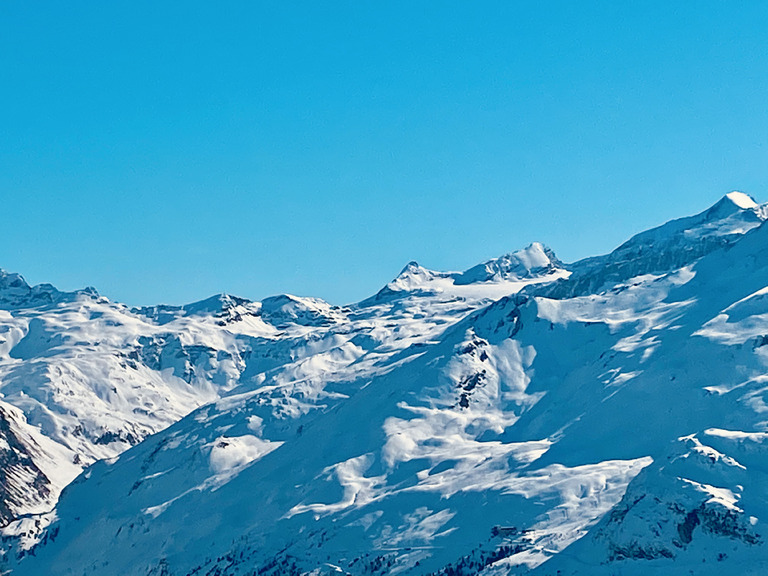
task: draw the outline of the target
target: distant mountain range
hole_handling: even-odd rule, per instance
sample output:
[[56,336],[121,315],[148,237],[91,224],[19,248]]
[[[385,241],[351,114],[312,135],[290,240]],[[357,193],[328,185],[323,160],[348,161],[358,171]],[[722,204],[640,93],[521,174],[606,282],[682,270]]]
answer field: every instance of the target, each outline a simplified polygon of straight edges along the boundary
[[768,206],[735,191],[704,212],[638,234],[609,254],[565,265],[540,242],[461,272],[436,272],[412,262],[387,286],[360,303],[339,308],[319,299],[280,295],[258,302],[223,294],[189,305],[130,309],[89,289],[66,294],[49,285],[29,286],[20,275],[0,271],[0,521],[3,543],[2,569],[16,576],[271,576],[290,575],[419,576],[768,574]]

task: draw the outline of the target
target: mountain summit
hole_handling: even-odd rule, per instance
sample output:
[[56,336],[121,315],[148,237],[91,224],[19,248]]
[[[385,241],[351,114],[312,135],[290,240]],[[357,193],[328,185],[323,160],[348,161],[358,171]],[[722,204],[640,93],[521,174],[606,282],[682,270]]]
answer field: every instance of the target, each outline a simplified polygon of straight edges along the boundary
[[471,268],[456,277],[455,283],[463,285],[480,282],[485,282],[503,280],[520,280],[537,276],[551,274],[558,270],[564,269],[563,264],[557,258],[552,250],[539,242],[534,242],[524,249],[483,263]]
[[12,275],[2,276],[13,297],[0,313],[0,455],[3,459],[3,569],[15,576],[97,574],[107,576],[383,575],[431,576],[682,575],[763,574],[768,570],[768,418],[768,225],[768,210],[743,193],[730,193],[709,209],[636,235],[610,253],[565,265],[540,242],[460,272],[435,272],[413,262],[372,298],[341,308],[316,299],[281,295],[256,302],[221,295],[194,305],[133,310],[99,297],[24,300],[31,289]]
[[727,194],[726,195],[723,200],[727,199],[740,209],[744,210],[760,208],[759,206],[753,198],[747,194],[738,191],[734,191]]

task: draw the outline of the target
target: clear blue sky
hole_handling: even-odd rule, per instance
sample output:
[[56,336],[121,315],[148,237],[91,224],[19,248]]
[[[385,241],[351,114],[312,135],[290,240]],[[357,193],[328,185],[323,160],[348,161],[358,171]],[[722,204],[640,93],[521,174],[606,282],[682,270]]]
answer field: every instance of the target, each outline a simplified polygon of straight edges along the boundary
[[91,284],[110,298],[131,304],[184,303],[223,291],[255,299],[281,292],[319,296],[339,304],[371,295],[411,259],[435,269],[462,269],[540,239],[568,261],[610,250],[633,233],[666,220],[702,210],[735,188],[768,202],[768,3],[762,2],[371,2],[212,2],[72,2],[0,3],[0,267],[69,290]]

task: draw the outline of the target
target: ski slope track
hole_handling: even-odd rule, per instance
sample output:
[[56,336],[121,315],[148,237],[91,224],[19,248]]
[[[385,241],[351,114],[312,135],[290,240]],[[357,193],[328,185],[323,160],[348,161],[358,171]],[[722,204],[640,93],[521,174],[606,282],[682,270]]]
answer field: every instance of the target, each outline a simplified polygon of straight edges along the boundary
[[0,273],[0,517],[3,572],[18,576],[321,576],[694,575],[768,574],[768,223],[768,206],[735,191],[704,212],[638,234],[609,254],[565,265],[540,242],[461,272],[436,272],[412,262],[393,281],[363,302],[339,308],[318,299],[281,295],[257,302],[222,294],[194,304],[131,309],[100,296],[93,288],[66,294],[48,285],[30,287],[19,274]]

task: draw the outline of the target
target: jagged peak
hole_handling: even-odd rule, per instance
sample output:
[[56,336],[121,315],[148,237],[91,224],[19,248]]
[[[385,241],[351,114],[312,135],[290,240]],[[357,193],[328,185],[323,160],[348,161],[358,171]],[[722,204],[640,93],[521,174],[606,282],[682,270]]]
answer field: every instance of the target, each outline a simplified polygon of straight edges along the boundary
[[400,272],[397,277],[407,274],[411,274],[418,273],[427,269],[421,266],[418,262],[414,261],[410,261]]
[[415,261],[410,261],[402,270],[395,279],[388,284],[387,288],[394,291],[408,291],[423,288],[426,283],[438,278],[447,278],[449,274],[428,269],[422,266]]
[[50,283],[43,283],[31,286],[21,274],[9,272],[0,268],[0,309],[17,309],[42,306],[65,300],[72,300],[82,297],[95,299],[100,297],[95,288],[89,287],[71,292],[62,292]]
[[30,289],[30,286],[21,274],[9,272],[3,269],[0,269],[0,289],[17,288]]
[[425,268],[415,261],[410,261],[401,271],[397,276],[373,296],[360,302],[358,305],[363,307],[393,298],[397,299],[406,295],[416,293],[432,293],[436,290],[441,291],[433,285],[435,280],[451,278],[452,273],[439,272]]
[[501,258],[517,259],[530,270],[551,265],[557,267],[562,267],[562,263],[557,257],[554,251],[550,247],[540,241],[535,241],[522,249],[503,256]]
[[440,272],[423,267],[415,261],[409,262],[402,270],[399,275],[373,296],[360,302],[357,306],[364,307],[388,301],[394,301],[413,296],[434,296],[450,298],[497,298],[511,291],[519,290],[520,286],[510,287],[510,283],[533,283],[553,281],[557,275],[568,274],[567,269],[551,249],[541,242],[533,242],[522,249],[479,264],[463,272]]
[[490,260],[477,265],[456,276],[455,281],[456,285],[464,285],[472,283],[506,280],[516,280],[549,274],[559,269],[563,269],[563,265],[552,250],[543,243],[536,241],[522,249]]
[[447,273],[440,272],[426,268],[415,261],[411,261],[405,266],[393,281],[396,282],[403,280],[428,280],[436,278],[446,277]]

